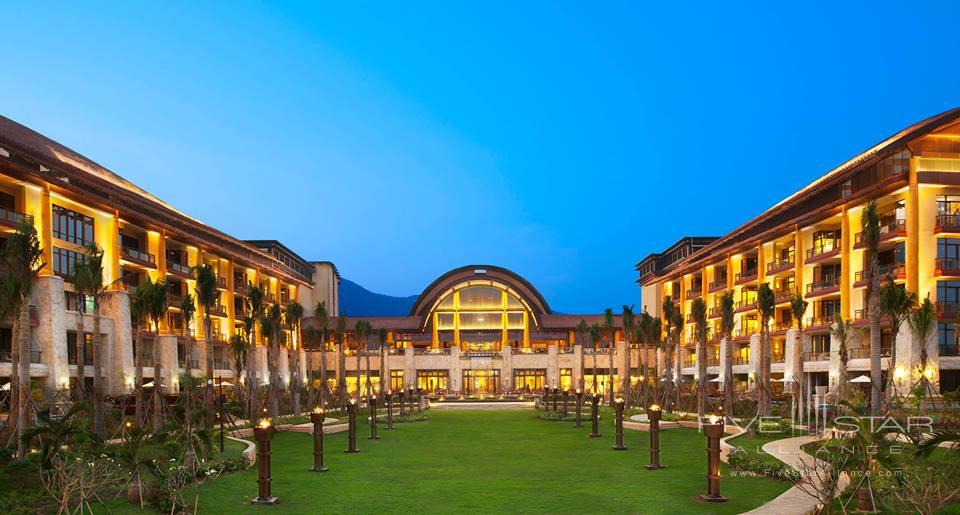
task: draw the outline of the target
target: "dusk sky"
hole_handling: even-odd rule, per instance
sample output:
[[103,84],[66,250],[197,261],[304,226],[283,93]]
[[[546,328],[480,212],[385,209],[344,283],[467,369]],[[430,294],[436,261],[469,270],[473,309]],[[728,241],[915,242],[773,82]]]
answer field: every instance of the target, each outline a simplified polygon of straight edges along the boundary
[[5,6],[0,94],[4,114],[92,158],[197,219],[240,238],[278,239],[307,259],[335,261],[342,275],[380,293],[414,295],[440,274],[463,264],[497,264],[529,278],[556,311],[590,313],[640,302],[634,264],[685,235],[722,235],[862,150],[911,123],[960,104],[958,9],[953,3],[858,3],[715,5],[570,2],[307,3],[303,5],[155,3],[58,4],[46,9],[31,2]]

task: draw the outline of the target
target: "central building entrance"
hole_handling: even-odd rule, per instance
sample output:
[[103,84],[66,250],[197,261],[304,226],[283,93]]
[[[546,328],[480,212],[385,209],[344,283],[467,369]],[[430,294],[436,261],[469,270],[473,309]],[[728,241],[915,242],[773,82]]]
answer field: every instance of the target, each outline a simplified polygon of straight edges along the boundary
[[490,370],[478,370],[468,369],[462,371],[462,379],[463,393],[466,395],[495,395],[499,392],[500,376],[500,370],[496,369]]

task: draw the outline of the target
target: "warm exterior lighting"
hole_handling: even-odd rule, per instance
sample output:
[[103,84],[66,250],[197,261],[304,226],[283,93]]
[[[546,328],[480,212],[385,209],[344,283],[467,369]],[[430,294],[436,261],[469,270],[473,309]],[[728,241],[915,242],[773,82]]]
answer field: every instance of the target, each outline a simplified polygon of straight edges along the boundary
[[388,390],[387,395],[387,430],[393,430],[393,394],[392,390]]
[[894,379],[898,382],[902,382],[902,380],[906,378],[908,374],[906,369],[902,366],[898,366],[894,373]]
[[647,413],[649,424],[650,456],[650,463],[645,467],[649,470],[664,468],[660,463],[660,441],[659,437],[660,429],[660,423],[662,412],[659,405],[653,404],[648,408]]
[[321,407],[317,406],[312,411],[310,415],[311,422],[313,423],[314,449],[314,464],[310,471],[317,472],[325,472],[328,470],[324,465],[323,454],[324,454],[323,431],[323,425],[325,418],[325,412]]
[[569,388],[563,390],[562,398],[563,400],[562,405],[561,420],[565,419],[568,413]]
[[615,444],[613,447],[614,450],[624,450],[628,449],[623,445],[623,425],[624,403],[624,398],[617,398],[614,403],[615,417]]
[[700,496],[701,500],[708,502],[724,502],[728,499],[720,495],[721,466],[720,451],[720,440],[724,433],[724,424],[714,415],[710,417],[710,423],[703,425],[703,430],[707,438],[707,492]]
[[279,498],[272,496],[271,489],[271,441],[275,431],[269,419],[261,419],[258,424],[254,428],[254,434],[257,445],[258,487],[258,496],[250,502],[256,504],[276,504]]
[[575,421],[575,427],[577,428],[581,427],[581,412],[582,406],[583,392],[579,387],[576,391]]
[[591,416],[592,428],[591,432],[587,437],[600,437],[601,435],[599,432],[599,411],[600,394],[594,393],[591,400],[592,403],[591,408]]
[[934,370],[932,367],[928,366],[927,367],[923,372],[924,377],[928,380],[932,380],[934,376]]
[[351,453],[355,453],[359,452],[356,446],[357,405],[355,400],[352,398],[348,404],[348,449],[344,452]]

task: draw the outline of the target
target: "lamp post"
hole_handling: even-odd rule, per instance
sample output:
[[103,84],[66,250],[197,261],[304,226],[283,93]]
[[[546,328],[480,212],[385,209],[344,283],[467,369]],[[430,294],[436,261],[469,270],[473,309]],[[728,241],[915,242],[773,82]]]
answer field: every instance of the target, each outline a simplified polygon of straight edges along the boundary
[[662,412],[659,405],[655,404],[649,407],[647,412],[649,423],[650,455],[650,463],[645,467],[648,469],[659,469],[664,467],[660,463],[660,441],[659,437],[660,429],[660,423]]
[[553,391],[552,402],[553,404],[552,409],[555,413],[556,412],[558,411],[558,407],[559,389],[555,387],[554,387]]
[[417,389],[416,393],[417,409],[417,413],[421,413],[422,411],[422,389],[418,388]]
[[258,468],[258,496],[250,502],[253,504],[275,504],[280,500],[271,494],[271,442],[275,429],[272,425],[270,419],[262,419],[254,429],[254,434],[257,444],[257,448],[258,456],[257,460]]
[[576,391],[575,422],[575,428],[579,428],[582,426],[581,421],[581,411],[582,405],[583,391],[579,387]]
[[400,406],[400,411],[399,415],[402,417],[404,416],[405,406],[405,389],[401,388],[398,395],[398,399]]
[[370,408],[370,423],[371,433],[368,439],[373,440],[380,438],[377,433],[377,397],[374,395],[368,399],[368,403]]
[[707,438],[707,492],[700,496],[701,500],[708,502],[724,502],[728,500],[720,494],[721,467],[720,450],[720,440],[724,433],[724,425],[722,420],[715,415],[711,415],[707,423],[703,424],[703,430]]
[[325,418],[325,413],[324,409],[320,407],[316,407],[310,414],[310,418],[313,425],[314,447],[314,464],[310,471],[317,472],[326,472],[328,469],[324,466],[323,457],[324,452],[323,433],[323,425]]
[[613,450],[623,451],[628,449],[623,445],[623,425],[624,403],[624,398],[619,397],[614,401],[615,419],[615,445],[613,446]]
[[414,411],[413,403],[414,393],[414,389],[413,387],[409,387],[408,392],[408,399],[407,399],[409,403],[408,408],[409,413],[412,415]]
[[562,404],[561,420],[565,419],[568,413],[569,388],[565,388],[563,391],[562,396],[563,401]]
[[393,413],[392,415],[393,407],[393,393],[391,389],[387,393],[387,430],[393,430]]
[[349,453],[355,453],[359,452],[356,446],[357,404],[355,399],[350,399],[347,406],[348,412],[348,449],[344,452]]
[[599,407],[600,397],[598,393],[594,393],[591,400],[592,405],[591,408],[591,416],[592,428],[591,433],[587,436],[592,438],[602,436],[599,432]]

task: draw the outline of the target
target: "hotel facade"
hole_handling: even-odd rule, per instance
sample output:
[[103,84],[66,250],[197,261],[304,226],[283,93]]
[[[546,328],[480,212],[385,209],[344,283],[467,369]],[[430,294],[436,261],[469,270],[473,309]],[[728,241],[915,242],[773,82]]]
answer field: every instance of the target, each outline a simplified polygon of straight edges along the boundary
[[[331,262],[308,262],[275,240],[241,241],[185,215],[93,161],[9,119],[0,117],[0,242],[25,221],[35,226],[42,246],[44,265],[30,301],[31,325],[31,379],[35,389],[50,392],[76,383],[78,366],[85,366],[85,378],[93,381],[93,317],[91,300],[78,294],[71,281],[75,264],[84,256],[84,247],[94,243],[104,250],[104,279],[107,290],[101,305],[101,338],[100,353],[105,391],[109,396],[132,392],[134,374],[134,330],[130,314],[130,293],[147,278],[166,281],[170,307],[158,333],[144,335],[144,378],[153,380],[153,346],[159,344],[163,374],[160,383],[171,392],[176,388],[179,374],[189,370],[200,376],[207,350],[204,345],[192,346],[200,353],[189,355],[189,339],[212,339],[216,377],[233,377],[233,360],[226,347],[230,336],[239,330],[245,307],[244,300],[249,284],[260,286],[265,293],[265,303],[299,301],[310,315],[316,302],[325,301],[331,313],[337,313],[339,275]],[[179,307],[182,297],[195,291],[192,267],[206,263],[216,272],[220,301],[211,311],[212,334],[203,335],[202,310],[199,306],[193,320],[185,321]],[[7,382],[11,374],[11,321],[0,321],[0,382]],[[259,375],[266,382],[266,349],[258,333]],[[281,353],[281,376],[290,378],[287,353]],[[211,199],[222,202],[233,201],[215,190],[210,192]],[[84,351],[77,352],[79,334],[85,334]]]
[[[943,392],[960,388],[960,359],[954,327],[960,307],[960,109],[954,109],[912,125],[853,158],[730,233],[720,237],[686,237],[661,253],[650,255],[636,265],[643,306],[659,317],[664,300],[670,296],[686,319],[674,364],[678,376],[692,381],[697,367],[691,308],[693,299],[703,299],[708,307],[710,335],[706,359],[709,379],[722,378],[727,346],[732,346],[734,383],[740,389],[751,388],[758,369],[759,323],[755,303],[759,285],[768,283],[776,295],[776,313],[770,323],[771,376],[777,383],[800,381],[804,386],[836,386],[840,380],[840,342],[831,335],[831,326],[837,314],[859,329],[849,346],[848,378],[869,373],[870,352],[864,276],[865,254],[860,238],[861,214],[868,201],[875,200],[881,213],[880,272],[936,305],[937,329],[928,341],[920,342],[906,322],[900,327],[896,342],[892,341],[889,320],[882,320],[882,369],[902,392],[919,378],[921,345],[929,354],[927,373]],[[736,301],[735,327],[732,340],[720,339],[720,296],[733,290]],[[809,302],[802,337],[798,340],[788,301],[798,292]],[[896,345],[898,369],[889,374],[890,351]]]

